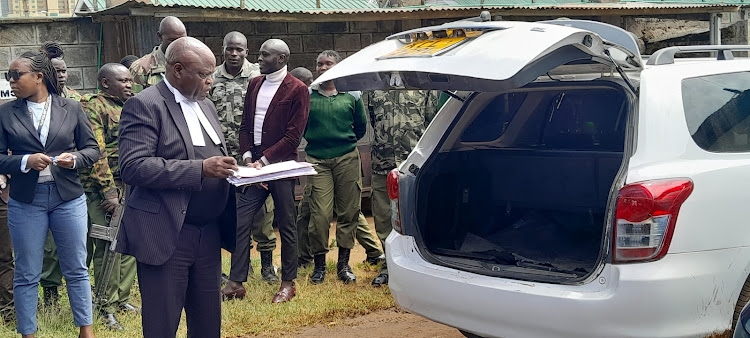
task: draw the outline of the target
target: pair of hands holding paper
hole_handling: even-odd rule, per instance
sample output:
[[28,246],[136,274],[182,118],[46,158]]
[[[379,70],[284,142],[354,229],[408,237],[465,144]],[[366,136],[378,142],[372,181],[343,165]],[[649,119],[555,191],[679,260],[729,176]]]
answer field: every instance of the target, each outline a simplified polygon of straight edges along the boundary
[[[207,159],[203,160],[203,171],[204,177],[225,179],[231,176],[233,176],[238,169],[237,162],[234,158],[225,156],[215,156]],[[252,162],[247,160],[245,165],[259,169],[264,165],[259,161]],[[267,185],[264,183],[257,184],[262,188],[267,189]]]

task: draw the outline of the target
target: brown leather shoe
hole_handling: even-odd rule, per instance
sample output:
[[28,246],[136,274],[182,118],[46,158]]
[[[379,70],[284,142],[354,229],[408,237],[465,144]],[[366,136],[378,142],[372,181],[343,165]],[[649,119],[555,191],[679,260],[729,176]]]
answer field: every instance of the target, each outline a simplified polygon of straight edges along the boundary
[[229,280],[224,288],[222,288],[220,292],[224,300],[237,299],[243,299],[246,295],[246,290],[242,283],[239,283]]
[[286,302],[292,299],[296,294],[296,289],[293,282],[283,282],[279,290],[272,299],[272,303],[281,303]]

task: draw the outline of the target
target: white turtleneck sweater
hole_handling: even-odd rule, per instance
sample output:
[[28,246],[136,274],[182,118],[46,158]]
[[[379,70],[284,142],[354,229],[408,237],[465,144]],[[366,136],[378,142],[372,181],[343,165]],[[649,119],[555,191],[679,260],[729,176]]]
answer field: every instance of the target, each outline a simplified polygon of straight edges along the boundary
[[[254,145],[258,146],[261,144],[262,136],[262,130],[267,111],[270,104],[277,91],[287,74],[287,66],[284,67],[273,73],[266,75],[265,79],[261,85],[256,100],[256,105],[254,119],[253,135],[254,137]],[[252,158],[252,154],[249,151],[242,155],[244,159]],[[270,164],[264,155],[261,159],[264,164]]]

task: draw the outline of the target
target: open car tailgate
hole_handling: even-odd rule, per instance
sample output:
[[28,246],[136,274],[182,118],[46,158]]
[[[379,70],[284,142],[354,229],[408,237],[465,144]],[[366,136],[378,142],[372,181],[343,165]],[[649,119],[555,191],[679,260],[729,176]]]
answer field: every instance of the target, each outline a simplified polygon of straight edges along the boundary
[[[520,87],[562,65],[592,63],[611,66],[617,64],[629,70],[642,68],[640,56],[630,48],[605,40],[593,31],[559,24],[559,22],[539,23],[502,21],[498,22],[459,22],[417,29],[393,35],[350,56],[318,78],[315,83],[333,80],[338,90],[423,89],[482,91],[500,91]],[[615,26],[598,23],[610,29]]]

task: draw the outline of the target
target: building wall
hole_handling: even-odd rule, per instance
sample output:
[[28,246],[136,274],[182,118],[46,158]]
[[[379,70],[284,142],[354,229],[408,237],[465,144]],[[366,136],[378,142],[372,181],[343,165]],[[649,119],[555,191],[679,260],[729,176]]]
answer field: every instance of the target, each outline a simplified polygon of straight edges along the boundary
[[[428,25],[438,24],[453,20],[402,20],[396,21],[325,22],[186,22],[188,35],[195,37],[207,44],[214,52],[217,57],[217,64],[223,62],[222,50],[223,38],[230,31],[238,31],[246,35],[248,39],[248,59],[252,62],[256,62],[258,50],[263,42],[271,38],[278,38],[283,40],[289,45],[291,53],[289,65],[290,69],[300,66],[308,68],[315,74],[315,61],[318,54],[324,50],[331,49],[338,51],[344,58],[375,42],[380,41],[392,34],[402,31]],[[149,51],[159,42],[154,33],[145,37],[154,36],[151,41],[142,45]]]
[[21,23],[3,24],[0,20],[0,74],[4,74],[8,70],[10,62],[25,51],[38,49],[45,41],[53,41],[61,44],[68,69],[68,86],[81,92],[93,92],[96,88],[98,58],[99,24],[94,24],[89,18],[79,18],[60,21],[28,23]]
[[68,17],[72,16],[76,5],[76,0],[0,0],[8,3],[8,13],[3,15],[11,18],[26,17]]

